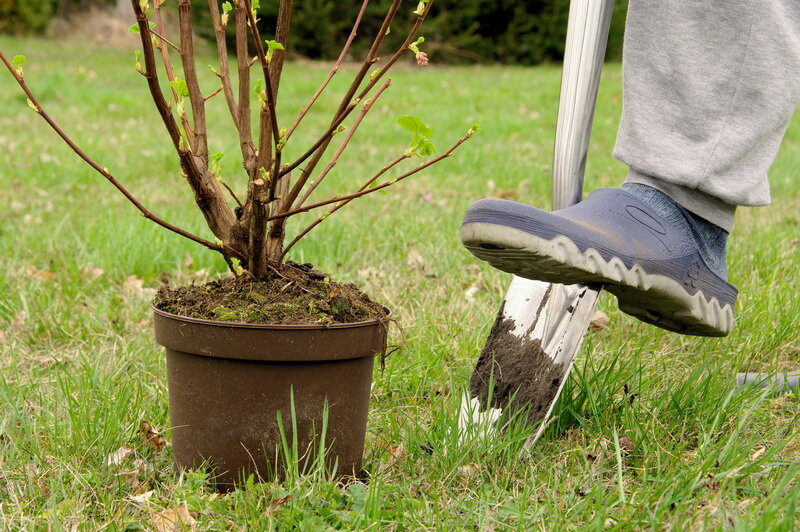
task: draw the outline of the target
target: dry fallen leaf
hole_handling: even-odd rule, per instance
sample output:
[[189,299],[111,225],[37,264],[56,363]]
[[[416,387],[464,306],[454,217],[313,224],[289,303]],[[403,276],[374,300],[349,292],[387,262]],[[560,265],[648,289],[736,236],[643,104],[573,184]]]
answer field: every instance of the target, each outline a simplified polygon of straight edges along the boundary
[[457,473],[460,477],[469,478],[475,476],[479,471],[479,466],[474,463],[469,463],[471,464],[464,465],[457,468]]
[[56,279],[56,275],[51,272],[43,270],[40,270],[29,265],[25,270],[25,274],[27,277],[41,281],[52,281]]
[[636,447],[634,443],[630,437],[626,435],[619,436],[619,442],[620,450],[621,454],[625,456],[630,455],[634,451]]
[[389,457],[379,466],[379,471],[383,472],[395,466],[399,462],[403,460],[408,454],[403,444],[389,444],[388,448],[389,452]]
[[592,315],[589,327],[593,330],[603,330],[610,323],[610,319],[604,312],[599,310],[595,310]]
[[174,508],[165,510],[161,512],[151,512],[150,517],[152,528],[158,532],[172,532],[177,530],[194,529],[197,523],[196,519],[191,515],[186,505],[179,505]]
[[125,446],[123,446],[108,455],[106,461],[106,465],[118,465],[129,456],[132,454],[133,450]]
[[12,325],[12,329],[18,331],[25,329],[27,320],[27,313],[24,311],[20,311],[15,313],[13,318]]
[[753,461],[757,460],[763,456],[766,452],[766,448],[763,446],[759,446],[755,448],[749,453],[749,459]]
[[154,493],[154,489],[140,494],[128,497],[129,501],[139,504],[143,504],[147,503]]
[[130,297],[142,297],[144,290],[143,285],[143,281],[134,275],[126,277],[126,278],[122,285],[122,289],[123,295]]
[[89,263],[83,267],[81,271],[82,274],[87,276],[92,279],[96,279],[100,277],[104,274],[104,270],[96,267],[91,263]]
[[194,269],[194,261],[192,256],[187,252],[186,251],[184,258],[184,266],[185,268],[190,270]]
[[407,256],[407,267],[423,272],[427,271],[427,265],[426,261],[422,255],[419,251],[415,249],[411,249]]
[[2,330],[0,330],[0,344],[5,343],[8,339],[8,334],[6,331]]
[[479,292],[480,288],[475,285],[471,285],[465,289],[464,294],[467,301],[474,301],[475,299],[475,295]]
[[151,424],[146,421],[142,421],[140,425],[140,434],[143,438],[146,444],[157,452],[161,452],[165,448],[171,445],[162,434],[155,430]]
[[271,500],[268,504],[266,511],[265,510],[266,515],[270,515],[277,510],[283,505],[287,502],[293,499],[293,494],[288,494],[284,496],[276,499]]

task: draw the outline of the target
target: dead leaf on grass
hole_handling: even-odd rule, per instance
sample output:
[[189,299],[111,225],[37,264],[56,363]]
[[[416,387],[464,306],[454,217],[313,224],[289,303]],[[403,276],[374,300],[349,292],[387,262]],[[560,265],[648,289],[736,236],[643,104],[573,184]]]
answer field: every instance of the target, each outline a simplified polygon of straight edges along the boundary
[[150,447],[157,452],[161,452],[165,448],[171,446],[171,445],[162,434],[155,429],[153,427],[148,421],[142,421],[140,425],[140,434],[144,440],[146,445]]
[[123,446],[108,455],[106,461],[106,465],[118,465],[128,457],[132,454],[133,450],[125,446]]
[[185,268],[190,270],[194,269],[194,260],[192,256],[187,252],[186,251],[184,258],[184,266]]
[[25,329],[27,321],[27,315],[26,311],[20,311],[15,313],[12,321],[12,330],[19,331]]
[[121,287],[123,299],[127,300],[134,299],[139,299],[152,298],[155,294],[155,289],[149,288],[144,288],[143,280],[134,275],[126,277],[126,278]]
[[269,516],[276,511],[283,505],[295,497],[291,493],[276,499],[273,499],[269,502],[265,511],[265,514]]
[[469,478],[473,477],[478,474],[480,469],[478,465],[474,463],[469,463],[471,464],[464,465],[457,468],[457,473],[459,477],[465,478]]
[[186,505],[179,505],[174,508],[168,509],[161,512],[150,512],[150,518],[151,524],[154,530],[158,532],[172,532],[178,530],[183,530],[187,528],[193,530],[197,523],[196,519],[192,516]]
[[0,330],[0,344],[5,343],[8,339],[8,334],[6,331],[2,330]]
[[389,456],[380,466],[378,470],[382,473],[393,467],[404,459],[408,454],[403,444],[388,444]]
[[427,263],[425,259],[419,251],[415,249],[411,249],[408,253],[407,258],[407,265],[409,268],[417,270],[424,273],[427,269]]
[[29,266],[25,269],[25,275],[30,278],[41,281],[53,281],[57,279],[57,276],[51,272],[39,269]]
[[752,461],[758,460],[760,458],[766,453],[766,449],[765,446],[758,446],[752,450],[749,454],[748,458]]
[[144,504],[148,502],[155,492],[151,490],[140,494],[128,497],[128,500],[137,504]]
[[385,272],[376,268],[372,267],[368,267],[358,271],[357,274],[359,278],[366,282],[377,280],[387,277],[386,276]]
[[631,454],[636,448],[636,447],[633,441],[630,437],[626,435],[619,436],[619,441],[620,451],[623,456],[627,456]]
[[104,270],[96,267],[90,262],[81,269],[81,273],[86,276],[90,277],[92,279],[97,279],[104,274]]
[[479,292],[480,288],[474,284],[467,287],[464,292],[464,295],[467,301],[471,301],[470,302],[475,300],[475,295]]
[[595,310],[592,315],[589,327],[592,330],[602,330],[606,328],[610,322],[610,318],[601,310]]

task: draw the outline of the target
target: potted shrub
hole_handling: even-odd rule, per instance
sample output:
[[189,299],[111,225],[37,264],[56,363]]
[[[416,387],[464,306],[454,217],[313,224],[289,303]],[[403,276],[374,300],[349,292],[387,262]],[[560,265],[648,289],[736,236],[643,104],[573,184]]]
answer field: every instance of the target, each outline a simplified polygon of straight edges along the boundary
[[[330,121],[309,146],[296,146],[294,134],[346,59],[369,2],[363,0],[349,36],[328,75],[291,122],[278,115],[276,104],[291,25],[292,0],[280,0],[273,39],[264,39],[258,26],[256,0],[209,1],[207,9],[215,33],[218,63],[211,68],[219,82],[215,91],[203,92],[197,74],[191,0],[176,1],[178,39],[167,34],[161,0],[132,0],[136,21],[131,30],[140,34],[142,47],[137,53],[136,70],[143,76],[176,154],[183,174],[214,239],[193,234],[166,221],[147,209],[112,173],[82,150],[42,107],[24,79],[24,56],[0,57],[27,96],[29,104],[82,159],[106,179],[148,219],[221,255],[232,276],[206,285],[174,288],[162,287],[153,304],[156,338],[166,349],[173,446],[177,465],[192,467],[211,461],[220,487],[226,490],[245,473],[267,478],[303,456],[313,450],[341,475],[358,474],[362,458],[373,357],[385,349],[388,311],[349,285],[338,285],[309,265],[289,261],[292,248],[315,227],[353,200],[391,186],[450,156],[454,151],[478,130],[475,125],[443,152],[434,155],[428,127],[415,116],[403,116],[397,122],[413,134],[410,146],[364,179],[361,187],[347,194],[316,200],[312,195],[339,160],[370,109],[391,84],[387,72],[410,51],[421,66],[427,65],[427,55],[419,50],[418,30],[431,6],[430,0],[417,3],[403,43],[382,59],[382,45],[392,23],[399,24],[401,0],[393,1]],[[226,105],[238,138],[246,191],[236,194],[230,175],[223,180],[206,126],[206,105]],[[286,221],[294,215],[314,210],[323,213],[295,235],[286,235]],[[226,34],[236,39],[230,59]]]

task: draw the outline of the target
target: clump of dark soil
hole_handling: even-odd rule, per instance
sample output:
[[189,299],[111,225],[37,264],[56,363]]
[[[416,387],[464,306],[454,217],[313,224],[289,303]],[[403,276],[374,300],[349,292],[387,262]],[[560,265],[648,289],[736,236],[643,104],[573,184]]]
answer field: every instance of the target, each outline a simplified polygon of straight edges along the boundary
[[497,317],[487,343],[481,353],[470,381],[470,393],[484,405],[488,403],[491,407],[496,408],[527,411],[527,421],[532,424],[544,418],[551,403],[556,397],[561,383],[569,367],[565,364],[553,362],[552,358],[544,352],[539,339],[530,339],[528,334],[519,337],[511,333],[516,325],[513,319],[504,319],[501,312]]
[[279,270],[271,270],[269,277],[262,281],[255,281],[245,275],[210,282],[206,284],[174,288],[164,285],[158,290],[153,303],[155,308],[171,313],[196,318],[232,322],[260,324],[321,324],[350,323],[376,319],[384,319],[388,316],[385,307],[373,301],[352,284],[340,284],[331,280],[329,276],[316,270],[309,264],[299,264],[288,262]]

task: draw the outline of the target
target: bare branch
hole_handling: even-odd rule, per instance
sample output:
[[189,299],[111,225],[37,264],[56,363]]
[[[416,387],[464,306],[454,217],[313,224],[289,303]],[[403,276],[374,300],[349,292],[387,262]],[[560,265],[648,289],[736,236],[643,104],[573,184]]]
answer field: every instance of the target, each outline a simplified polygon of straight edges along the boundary
[[205,102],[198,80],[195,65],[191,11],[191,0],[178,0],[181,50],[180,55],[192,110],[195,142],[193,147],[194,155],[198,158],[207,166],[208,160],[208,145],[206,129]]
[[227,238],[235,222],[235,216],[223,197],[218,183],[199,167],[196,159],[188,146],[183,145],[180,130],[160,88],[148,18],[142,8],[138,0],[130,0],[137,19],[145,62],[145,75],[152,98],[172,140],[181,162],[181,166],[195,195],[195,200],[212,232],[223,241]]
[[220,68],[217,76],[220,78],[227,105],[235,126],[238,132],[239,126],[239,119],[236,101],[233,94],[230,75],[225,29],[222,25],[222,23],[217,0],[209,0],[208,2],[212,25],[214,29]]
[[[292,241],[282,249],[281,262],[291,248],[317,226],[324,221],[331,215],[351,202],[354,198],[350,198],[337,203],[330,211],[318,218],[294,237]],[[385,173],[401,162],[409,158],[409,154],[405,153],[399,156],[385,166],[375,175],[371,177],[359,188],[357,192],[362,192],[371,184],[381,177]],[[302,207],[302,200],[300,204]]]
[[238,115],[237,120],[241,146],[245,167],[252,181],[256,173],[255,164],[255,158],[250,117],[250,79],[249,64],[250,58],[248,50],[247,16],[244,5],[238,1],[235,5],[235,20],[236,50],[239,82],[238,91]]
[[204,101],[207,101],[218,94],[223,90],[223,86],[221,85],[211,93],[206,96],[203,97]]
[[289,128],[285,136],[285,140],[289,139],[295,130],[330,82],[339,69],[356,35],[362,19],[363,15],[370,0],[363,0],[362,5],[346,42],[338,58],[322,83],[313,95],[310,100],[301,110],[294,122]]
[[[180,97],[174,83],[176,80],[170,58],[168,49],[163,46],[163,44],[159,44],[158,48],[161,54],[162,60],[167,78],[170,83],[172,93],[175,102],[179,101]],[[194,136],[187,117],[184,111],[180,116],[183,128],[188,142],[190,146],[194,147]],[[161,33],[165,33],[165,27],[161,13],[160,2],[154,2],[154,9],[156,26]],[[150,27],[150,31],[155,35],[157,34]],[[167,39],[159,37],[164,41]]]
[[359,126],[371,108],[374,103],[380,96],[391,84],[391,79],[387,79],[371,99],[364,104],[360,113],[348,131],[342,142],[332,158],[317,178],[305,189],[302,197],[298,200],[297,205],[302,206],[311,194],[337,163],[339,158],[348,145]]
[[[163,29],[156,31],[151,28],[150,32],[164,43],[170,46],[174,49],[180,54],[182,50],[176,46],[176,45],[163,36]],[[157,1],[155,4],[156,13],[160,13],[160,6]],[[157,14],[157,18],[161,18],[158,16]]]
[[111,174],[107,168],[102,167],[85,153],[57,124],[53,119],[43,108],[24,80],[19,76],[3,52],[0,50],[0,58],[27,96],[35,110],[71,149],[86,163],[106,179],[131,203],[137,208],[144,217],[169,230],[226,256],[234,256],[244,259],[243,255],[230,247],[213,243],[165,221],[151,212]]
[[384,68],[372,76],[367,86],[354,101],[352,98],[366,75],[370,67],[377,59],[377,54],[400,4],[400,0],[394,0],[375,39],[359,72],[354,79],[341,103],[330,129],[307,151],[291,164],[284,166],[281,172],[290,172],[308,158],[313,155],[290,192],[285,205],[286,210],[290,209],[299,194],[330,143],[332,134],[353,109],[357,101],[362,100],[401,55],[412,41],[429,10],[433,0],[427,3],[422,13],[418,16],[407,37],[403,44]]
[[[270,71],[270,68],[258,29],[250,0],[240,0],[244,2],[251,32],[255,42],[258,55],[262,68],[265,83],[266,101],[267,110],[269,114],[269,122],[271,129],[271,135],[276,151],[278,150],[279,140],[279,130],[277,121],[275,101],[275,92]],[[267,133],[262,130],[262,133]]]
[[[268,221],[281,218],[285,218],[299,213],[306,212],[327,205],[338,202],[357,198],[383,189],[407,178],[432,165],[448,157],[461,145],[473,135],[473,131],[471,130],[462,137],[452,146],[446,151],[440,155],[395,178],[381,184],[350,194],[336,197],[310,205],[274,215],[269,217]],[[370,180],[370,182],[374,181],[377,177],[373,176]]]

